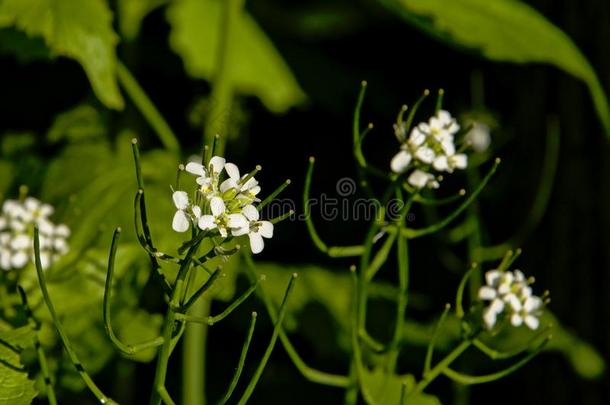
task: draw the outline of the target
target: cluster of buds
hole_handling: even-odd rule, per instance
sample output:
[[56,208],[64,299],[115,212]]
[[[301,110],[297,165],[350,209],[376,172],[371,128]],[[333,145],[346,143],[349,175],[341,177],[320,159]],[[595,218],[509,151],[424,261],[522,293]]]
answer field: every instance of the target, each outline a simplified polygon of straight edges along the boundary
[[56,225],[48,218],[53,214],[54,210],[52,206],[43,203],[32,197],[27,197],[23,201],[7,200],[3,203],[2,210],[0,214],[0,268],[4,270],[20,269],[26,266],[30,261],[34,263],[33,238],[33,231],[35,226],[39,228],[40,236],[40,258],[43,267],[47,268],[61,256],[67,253],[69,249],[67,242],[70,232],[69,228],[64,224]]
[[541,297],[533,295],[531,285],[535,280],[531,277],[527,279],[520,270],[504,271],[498,269],[489,271],[485,275],[486,284],[479,289],[479,298],[489,303],[483,311],[483,322],[488,329],[492,329],[501,315],[508,317],[512,325],[516,327],[521,326],[524,322],[527,327],[533,330],[537,329],[539,325],[539,319],[543,308],[549,301],[548,292]]
[[192,226],[211,233],[216,233],[223,238],[248,235],[252,252],[257,254],[265,248],[263,238],[272,238],[274,226],[270,221],[260,220],[259,211],[256,206],[260,201],[257,197],[261,189],[254,176],[261,168],[257,166],[255,170],[242,176],[236,164],[226,162],[224,158],[217,156],[213,156],[206,165],[190,161],[186,166],[186,171],[195,176],[198,187],[190,199],[187,192],[179,190],[173,192],[173,201],[177,210],[173,218],[172,228],[178,232],[186,232]]
[[408,137],[406,123],[402,121],[402,115],[399,115],[398,121],[394,126],[395,135],[401,143],[401,150],[393,158],[390,165],[393,172],[400,174],[413,169],[407,180],[410,185],[418,189],[425,188],[439,188],[439,177],[433,172],[442,173],[451,173],[456,169],[466,169],[468,162],[467,156],[456,149],[454,136],[460,129],[459,125],[449,112],[440,109],[428,122],[423,122],[412,128]]

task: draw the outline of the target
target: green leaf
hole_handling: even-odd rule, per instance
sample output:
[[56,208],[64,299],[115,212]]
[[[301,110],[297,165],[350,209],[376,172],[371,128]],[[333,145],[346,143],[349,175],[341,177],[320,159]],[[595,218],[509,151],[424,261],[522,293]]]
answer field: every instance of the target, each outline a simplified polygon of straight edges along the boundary
[[[270,111],[282,112],[304,100],[304,94],[281,56],[264,32],[247,12],[243,11],[234,23],[235,34],[233,42],[229,45],[231,52],[228,59],[233,62],[226,66],[228,76],[239,93],[258,96]],[[212,80],[217,63],[219,31],[221,19],[221,2],[217,0],[178,0],[172,2],[167,11],[167,17],[171,26],[170,45],[183,59],[187,72],[193,77]]]
[[98,98],[109,108],[122,109],[124,104],[116,80],[116,56],[115,49],[118,39],[112,28],[112,14],[103,0],[74,1],[70,0],[0,0],[0,27],[15,27],[34,37],[42,37],[49,48],[58,55],[71,58],[79,62],[84,69]]
[[29,379],[26,371],[18,371],[24,366],[22,365],[19,352],[23,349],[33,346],[35,332],[30,325],[15,329],[0,329],[0,405],[20,405],[30,404],[32,400],[36,397],[37,393],[34,387],[35,381]]
[[610,112],[606,96],[595,72],[587,60],[574,43],[564,32],[547,20],[544,16],[528,5],[520,1],[513,0],[379,0],[398,13],[408,22],[443,41],[478,51],[485,57],[493,60],[520,63],[534,62],[551,64],[584,81],[589,88],[598,116],[610,137]]
[[0,160],[0,199],[3,200],[6,193],[12,182],[14,172],[14,168],[13,164],[9,162],[4,160]]
[[56,117],[51,127],[48,131],[47,138],[50,142],[57,142],[64,139],[70,142],[73,142],[85,139],[99,137],[105,135],[105,128],[99,113],[95,108],[89,105],[80,105],[60,114]]
[[0,54],[11,54],[15,55],[18,61],[22,63],[27,63],[40,60],[48,60],[52,57],[50,51],[41,38],[33,38],[29,37],[24,33],[13,28],[2,28],[0,31]]
[[[372,370],[365,369],[362,378],[362,383],[364,387],[372,397],[375,404],[400,405],[401,393],[404,386],[406,396],[415,387],[415,379],[413,375],[398,376],[394,374],[388,373],[380,368]],[[413,396],[403,403],[406,405],[440,405],[438,398],[432,395],[422,393]]]

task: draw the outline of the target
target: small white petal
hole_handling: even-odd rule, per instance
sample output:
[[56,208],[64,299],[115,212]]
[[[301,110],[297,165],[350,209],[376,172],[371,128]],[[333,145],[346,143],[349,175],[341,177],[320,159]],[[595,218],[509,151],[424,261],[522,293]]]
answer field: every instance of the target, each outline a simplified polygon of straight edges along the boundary
[[175,191],[172,195],[172,197],[175,207],[180,210],[185,210],[189,205],[189,200],[188,195],[186,192],[182,191]]
[[453,142],[453,139],[447,135],[441,142],[441,146],[444,152],[447,156],[453,156],[455,153],[455,146]]
[[488,329],[492,329],[496,322],[497,314],[497,313],[489,309],[488,309],[483,312],[483,320],[485,324],[485,325]]
[[264,243],[262,235],[258,233],[250,233],[249,236],[250,244],[252,253],[256,254],[261,252],[262,251],[264,247]]
[[247,205],[242,208],[242,212],[248,220],[252,222],[260,220],[259,219],[260,215],[258,211],[254,206],[249,204],[250,205]]
[[2,250],[1,252],[0,250],[0,267],[4,270],[9,270],[12,268],[11,263],[11,255],[10,251],[6,250]]
[[186,165],[185,170],[190,173],[199,176],[205,176],[206,174],[205,170],[202,164],[194,162],[190,162]]
[[396,154],[391,161],[391,168],[393,172],[397,173],[401,173],[405,171],[410,163],[412,158],[410,153],[404,150],[402,150]]
[[200,185],[202,188],[206,188],[210,187],[212,183],[212,179],[210,178],[205,175],[200,177],[199,176],[196,180],[196,183]]
[[210,159],[210,160],[209,164],[213,172],[217,174],[221,172],[225,165],[226,160],[223,157],[215,156]]
[[464,154],[457,154],[453,156],[452,157],[452,165],[457,168],[460,169],[464,169],[467,167],[468,161],[467,156]]
[[513,271],[514,277],[516,282],[521,283],[525,281],[526,280],[525,276],[522,271],[521,271],[517,269]]
[[198,206],[193,206],[191,209],[194,217],[197,219],[199,219],[201,216],[202,212],[200,207]]
[[10,245],[13,250],[20,250],[25,249],[31,246],[32,246],[33,242],[30,238],[30,237],[24,234],[21,234],[12,239]]
[[223,193],[230,189],[238,189],[238,185],[236,181],[232,178],[227,179],[221,183],[220,188],[221,193]]
[[530,329],[535,330],[539,327],[539,319],[534,316],[530,315],[529,315],[525,317],[525,323]]
[[496,298],[496,299],[493,300],[489,307],[488,307],[490,311],[493,311],[498,314],[502,312],[504,310],[505,306],[504,302],[501,300]]
[[409,139],[409,144],[415,147],[422,145],[425,142],[426,136],[425,134],[421,132],[419,128],[416,127],[411,131]]
[[256,196],[261,191],[261,187],[257,185],[248,190],[248,191],[252,196]]
[[38,224],[39,230],[41,235],[47,235],[52,236],[55,232],[55,227],[51,222],[46,219],[40,218],[38,222]]
[[228,217],[227,224],[229,228],[233,228],[237,229],[246,227],[249,225],[247,219],[244,215],[240,214],[229,214]]
[[190,223],[188,218],[184,211],[180,210],[177,210],[173,218],[172,225],[172,229],[177,232],[184,232],[188,230],[189,229],[189,225]]
[[522,304],[520,300],[518,299],[516,295],[511,293],[504,297],[505,302],[507,302],[511,307],[513,311],[517,312],[521,310],[522,308]]
[[417,188],[421,188],[425,187],[428,182],[429,178],[429,174],[424,172],[420,170],[414,170],[410,175],[408,178],[408,183],[413,186]]
[[210,201],[210,206],[212,214],[216,217],[220,216],[224,213],[226,209],[225,204],[222,198],[218,197],[213,197]]
[[244,226],[246,227],[230,229],[233,236],[240,236],[248,234],[250,230],[249,226]]
[[271,222],[267,221],[262,221],[258,223],[259,230],[258,231],[263,237],[268,238],[272,238],[273,236],[274,226]]
[[20,251],[16,253],[11,257],[11,263],[12,267],[19,268],[23,267],[28,263],[29,259],[27,254],[24,251]]
[[435,158],[433,163],[433,167],[438,171],[444,171],[448,170],[449,167],[447,157],[443,155],[442,155]]
[[68,246],[66,240],[62,238],[57,238],[53,240],[53,249],[61,253],[66,253],[68,250]]
[[55,229],[55,235],[65,238],[69,237],[71,233],[69,227],[64,224],[59,224]]
[[502,272],[499,270],[489,270],[485,275],[485,282],[487,282],[487,285],[493,286],[497,286],[498,282],[502,276]]
[[54,209],[51,205],[47,204],[43,204],[39,209],[39,217],[47,217],[53,214],[54,210]]
[[38,209],[39,209],[41,202],[36,199],[32,197],[27,197],[24,202],[24,204],[25,208],[29,211],[34,211]]
[[416,158],[424,163],[429,164],[433,162],[435,155],[434,151],[430,148],[425,146],[421,146],[423,147],[418,148],[415,154]]
[[227,229],[224,227],[218,227],[219,234],[224,238],[226,238],[228,235]]
[[531,296],[526,299],[524,304],[523,306],[524,310],[530,313],[540,308],[543,304],[542,300],[539,297],[535,296]]
[[215,222],[215,218],[211,215],[204,215],[199,218],[198,223],[199,228],[203,230],[207,230],[216,228],[217,226]]
[[230,178],[237,182],[240,180],[240,173],[238,168],[235,164],[231,163],[226,163],[224,167],[226,171]]
[[478,295],[480,299],[485,300],[492,300],[496,298],[497,297],[497,293],[495,289],[491,287],[487,286],[482,286],[479,290],[479,291]]
[[516,313],[512,315],[510,321],[511,319],[511,324],[515,327],[516,327],[520,326],[523,322],[523,317]]

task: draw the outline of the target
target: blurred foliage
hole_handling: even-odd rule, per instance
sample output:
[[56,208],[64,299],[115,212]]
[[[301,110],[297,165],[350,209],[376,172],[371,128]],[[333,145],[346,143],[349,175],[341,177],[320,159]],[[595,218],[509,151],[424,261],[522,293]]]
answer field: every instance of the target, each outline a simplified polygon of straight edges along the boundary
[[[225,68],[238,93],[258,96],[271,111],[282,112],[304,100],[304,94],[283,59],[269,39],[251,16],[245,10],[235,22],[235,33],[227,47],[232,54],[227,57],[231,62]],[[183,58],[187,72],[193,77],[213,80],[217,66],[219,37],[222,15],[221,0],[178,0],[171,3],[167,11],[168,20],[172,28],[170,35],[170,45]],[[193,40],[201,38],[206,40]]]
[[20,352],[34,346],[34,338],[35,332],[31,326],[24,326],[19,328],[13,329],[6,325],[0,323],[0,404],[13,405],[24,405],[29,404],[36,397],[37,393],[34,387],[34,381],[30,380],[26,371],[23,367],[20,356]]
[[438,0],[380,0],[412,24],[438,39],[476,52],[480,52],[482,56],[492,60],[521,63],[534,62],[549,63],[584,81],[589,88],[598,116],[610,137],[610,111],[605,93],[595,72],[585,57],[569,37],[534,9],[521,1],[509,0],[454,0],[450,1]]
[[[339,336],[338,341],[339,347],[347,353],[350,349],[350,301],[344,298],[351,296],[353,286],[347,270],[340,272],[317,266],[289,266],[279,263],[264,262],[256,264],[257,273],[267,275],[262,287],[273,299],[276,304],[282,301],[281,285],[285,282],[285,275],[290,272],[299,272],[299,287],[292,298],[286,322],[286,327],[295,330],[298,318],[308,304],[319,303],[328,311]],[[541,321],[542,325],[553,324],[553,338],[545,350],[560,352],[581,377],[591,379],[600,378],[605,370],[605,362],[601,355],[590,345],[580,339],[573,333],[562,327],[558,320],[547,310]],[[410,319],[405,324],[403,334],[407,344],[425,349],[430,342],[436,323],[435,318],[428,323]],[[502,334],[489,340],[490,345],[502,350],[523,346],[532,338],[532,332],[524,328],[506,328]],[[448,316],[436,342],[438,352],[449,351],[454,343],[460,340],[460,321],[454,316]],[[398,294],[397,289],[390,284],[376,282],[370,286],[370,295],[393,303]],[[324,345],[329,343],[312,341],[311,343]],[[417,295],[409,298],[418,302]]]
[[75,59],[82,65],[97,96],[107,107],[119,109],[123,108],[123,100],[119,91],[115,73],[116,65],[115,47],[118,39],[112,28],[112,15],[104,0],[90,0],[82,2],[76,2],[69,0],[1,0],[0,5],[0,27],[16,27],[31,36],[42,37],[49,48],[57,55]]

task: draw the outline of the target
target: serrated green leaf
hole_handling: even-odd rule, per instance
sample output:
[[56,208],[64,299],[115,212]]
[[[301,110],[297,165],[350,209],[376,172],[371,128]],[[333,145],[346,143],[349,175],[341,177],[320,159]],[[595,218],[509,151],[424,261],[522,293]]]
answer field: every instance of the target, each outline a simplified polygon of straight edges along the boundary
[[33,346],[35,332],[30,325],[14,329],[0,329],[0,405],[21,405],[30,404],[32,400],[36,397],[37,393],[34,387],[35,381],[29,379],[27,372],[19,370],[23,367],[20,358],[19,351],[26,348]]
[[[282,112],[304,100],[304,95],[289,68],[270,40],[256,22],[247,12],[243,11],[234,23],[235,34],[229,46],[231,53],[228,59],[234,62],[226,66],[228,76],[239,93],[257,96],[271,111]],[[221,2],[217,0],[178,0],[171,3],[167,11],[167,17],[171,26],[170,45],[183,59],[187,71],[191,76],[209,80],[213,77],[217,63],[219,30],[221,19]]]
[[534,62],[551,64],[584,81],[588,85],[598,116],[610,137],[610,112],[606,96],[595,72],[585,57],[570,38],[560,29],[554,25],[532,7],[518,0],[379,0],[403,17],[409,22],[441,40],[478,51],[485,57],[493,60],[520,63]]
[[115,49],[118,39],[112,28],[112,15],[104,0],[91,0],[78,2],[71,0],[0,0],[0,27],[15,27],[34,37],[42,37],[49,48],[58,55],[71,58],[79,62],[85,71],[98,98],[108,107],[122,110],[124,103],[116,79],[116,56]]

